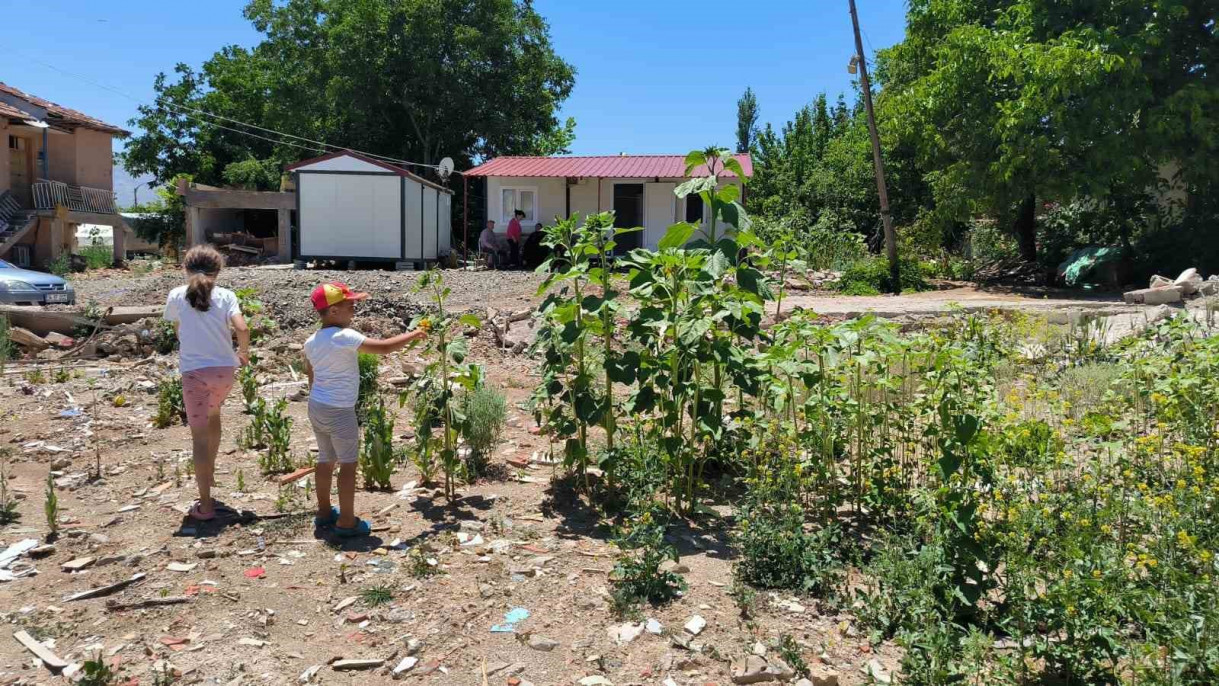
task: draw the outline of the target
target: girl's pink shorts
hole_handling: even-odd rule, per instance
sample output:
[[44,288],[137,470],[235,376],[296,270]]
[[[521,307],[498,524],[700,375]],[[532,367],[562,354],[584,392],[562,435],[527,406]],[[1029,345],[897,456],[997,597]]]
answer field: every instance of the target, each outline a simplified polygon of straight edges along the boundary
[[207,427],[209,414],[217,413],[234,384],[235,367],[208,367],[186,372],[182,375],[183,398],[187,416],[187,424],[194,429]]

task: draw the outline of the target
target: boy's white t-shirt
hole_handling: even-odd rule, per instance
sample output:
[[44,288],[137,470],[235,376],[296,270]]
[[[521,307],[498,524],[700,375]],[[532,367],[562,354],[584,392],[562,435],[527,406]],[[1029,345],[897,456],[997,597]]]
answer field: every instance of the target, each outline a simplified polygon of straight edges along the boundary
[[308,338],[303,347],[303,351],[313,370],[313,381],[310,398],[314,402],[333,407],[344,408],[355,407],[358,398],[359,382],[358,349],[365,341],[365,336],[352,328],[324,327]]
[[186,298],[187,286],[183,285],[171,290],[168,296],[163,316],[168,321],[177,322],[180,345],[180,371],[184,373],[210,367],[235,367],[240,364],[234,349],[230,321],[233,316],[241,313],[238,300],[232,291],[219,287],[213,287],[208,311],[202,312],[192,307]]

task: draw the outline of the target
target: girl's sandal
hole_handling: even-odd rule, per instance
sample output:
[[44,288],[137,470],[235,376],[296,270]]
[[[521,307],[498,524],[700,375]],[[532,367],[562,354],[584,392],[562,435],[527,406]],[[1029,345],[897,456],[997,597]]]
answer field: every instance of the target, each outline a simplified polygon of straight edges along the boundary
[[196,521],[203,522],[213,520],[216,516],[216,511],[214,506],[213,511],[206,514],[200,511],[201,502],[196,501],[189,510],[188,515],[190,518]]
[[315,529],[321,529],[334,526],[337,522],[340,516],[339,510],[335,507],[332,506],[328,517],[324,518],[316,516],[313,519]]
[[340,527],[336,525],[333,529],[334,534],[341,538],[348,538],[365,537],[371,535],[371,526],[367,521],[357,518],[355,524],[351,527]]

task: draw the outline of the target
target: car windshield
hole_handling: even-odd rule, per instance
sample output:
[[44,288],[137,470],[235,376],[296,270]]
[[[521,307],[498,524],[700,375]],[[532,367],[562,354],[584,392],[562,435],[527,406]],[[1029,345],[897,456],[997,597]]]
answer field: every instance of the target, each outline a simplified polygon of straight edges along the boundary
[[15,269],[14,265],[3,260],[0,260],[0,269]]

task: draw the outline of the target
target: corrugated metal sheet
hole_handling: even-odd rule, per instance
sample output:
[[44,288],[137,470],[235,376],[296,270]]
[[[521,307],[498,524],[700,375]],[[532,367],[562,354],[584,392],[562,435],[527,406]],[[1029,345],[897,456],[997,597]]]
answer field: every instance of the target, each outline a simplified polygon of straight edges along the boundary
[[[466,172],[467,176],[543,177],[664,178],[680,178],[685,176],[685,155],[638,155],[634,156],[591,156],[545,157],[507,156],[493,159]],[[740,162],[747,177],[753,174],[751,159],[747,153],[733,156]],[[692,176],[706,175],[707,171],[704,166],[693,171]],[[730,172],[725,172],[723,176],[736,176]]]
[[[63,123],[80,126],[116,135],[127,136],[129,132],[80,112],[26,93],[10,85],[0,82],[0,92],[27,102],[48,111],[48,123],[54,124]],[[15,106],[9,105],[1,115],[6,116],[19,117],[28,115]],[[14,114],[8,110],[20,111],[20,114]]]

